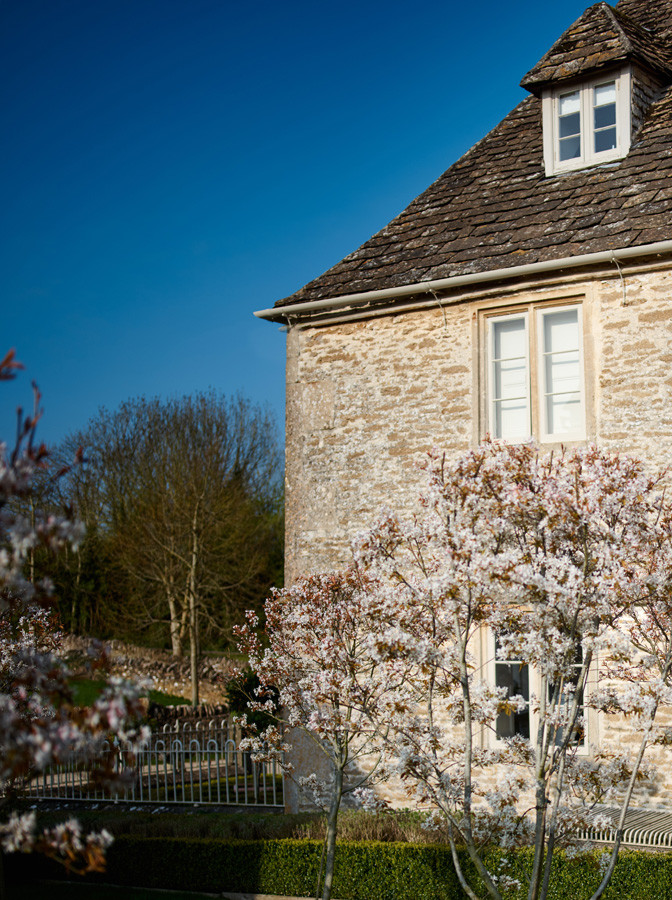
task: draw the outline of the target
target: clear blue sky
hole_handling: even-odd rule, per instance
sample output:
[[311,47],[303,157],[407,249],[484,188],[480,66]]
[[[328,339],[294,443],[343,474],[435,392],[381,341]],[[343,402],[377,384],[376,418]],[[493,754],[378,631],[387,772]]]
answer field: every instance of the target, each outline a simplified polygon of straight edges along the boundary
[[85,424],[101,405],[113,408],[128,396],[180,395],[213,387],[271,405],[281,423],[284,403],[284,337],[274,325],[253,318],[253,310],[271,306],[350,252],[386,223],[524,97],[517,82],[585,8],[585,0],[454,3],[363,0],[235,3],[230,0],[0,0],[0,284],[2,311],[0,353],[13,346],[28,369],[10,388],[1,384],[0,435],[9,437],[15,405],[30,401],[30,378],[37,379],[45,399],[41,438],[54,442]]

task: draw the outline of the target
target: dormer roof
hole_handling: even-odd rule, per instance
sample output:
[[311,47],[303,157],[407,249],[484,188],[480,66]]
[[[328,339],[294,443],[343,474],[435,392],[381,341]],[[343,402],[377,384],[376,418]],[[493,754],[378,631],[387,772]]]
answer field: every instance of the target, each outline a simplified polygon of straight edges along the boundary
[[602,69],[609,68],[628,62],[637,62],[660,76],[665,81],[672,79],[672,61],[663,42],[648,28],[640,24],[619,9],[614,9],[605,2],[600,2],[588,8],[576,22],[559,38],[542,58],[522,79],[521,86],[538,95],[544,87],[561,82],[590,76]]

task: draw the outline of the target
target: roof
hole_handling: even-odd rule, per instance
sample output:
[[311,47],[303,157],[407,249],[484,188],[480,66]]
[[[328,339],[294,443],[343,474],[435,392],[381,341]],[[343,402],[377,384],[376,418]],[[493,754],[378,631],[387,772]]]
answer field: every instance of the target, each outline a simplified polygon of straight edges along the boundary
[[642,27],[655,34],[657,38],[669,51],[672,44],[672,0],[620,0],[617,5],[617,11],[633,19]]
[[604,1],[588,8],[551,48],[534,68],[523,77],[521,86],[536,93],[544,85],[562,80],[575,78],[629,60],[637,61],[654,71],[669,76],[671,67],[664,45],[659,43],[651,32],[620,11],[613,9]]
[[[467,152],[389,224],[346,258],[291,296],[277,302],[275,307],[401,286],[427,281],[667,240],[672,236],[672,86],[668,86],[651,106],[624,160],[546,178],[544,171],[540,100],[534,95],[523,100],[496,128]],[[540,75],[545,66],[563,66],[558,47],[570,32],[586,34],[600,22],[611,22],[611,33],[595,37],[603,55],[602,66],[628,58],[641,59],[648,51],[650,68],[660,54],[669,70],[672,59],[672,0],[621,0],[615,12],[603,2],[589,9],[526,77]],[[578,43],[567,42],[567,66]],[[646,34],[651,33],[651,42],[643,48]]]

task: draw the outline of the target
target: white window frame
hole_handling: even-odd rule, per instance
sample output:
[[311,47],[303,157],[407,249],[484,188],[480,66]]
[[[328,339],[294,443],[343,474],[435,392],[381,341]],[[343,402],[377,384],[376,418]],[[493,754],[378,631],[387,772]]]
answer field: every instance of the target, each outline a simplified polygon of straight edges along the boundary
[[[485,314],[485,371],[486,399],[485,430],[494,438],[498,437],[496,430],[494,383],[494,336],[496,323],[517,318],[525,321],[527,354],[526,363],[528,426],[527,432],[507,439],[512,442],[524,442],[533,438],[542,443],[560,443],[586,440],[585,360],[582,307],[581,302],[567,303],[527,304],[523,307],[513,308],[506,312],[498,311]],[[579,428],[571,432],[553,433],[548,430],[546,396],[543,335],[543,320],[544,316],[575,309],[577,314],[579,337],[579,367],[580,377],[579,390],[581,407]]]
[[[584,168],[623,158],[628,153],[631,139],[631,69],[627,67],[622,70],[606,74],[588,81],[546,89],[542,96],[543,139],[545,172],[547,176]],[[605,151],[595,152],[593,138],[592,96],[594,88],[611,82],[615,82],[616,96],[616,147]],[[578,157],[568,160],[560,160],[558,117],[559,99],[563,95],[577,90],[580,94],[581,152]]]
[[519,311],[488,317],[487,323],[487,377],[488,431],[493,435],[495,428],[495,404],[496,400],[494,387],[495,381],[494,374],[495,354],[494,350],[495,332],[494,325],[500,322],[515,319],[521,319],[525,322],[526,350],[525,364],[526,368],[526,389],[527,393],[526,402],[527,408],[528,430],[512,439],[523,441],[528,440],[531,436],[532,431],[531,412],[531,399],[529,316],[527,311]]
[[[566,441],[577,441],[585,439],[586,431],[585,389],[582,308],[580,304],[569,306],[537,307],[536,311],[537,325],[536,331],[537,357],[537,377],[539,421],[539,435],[541,443],[552,443]],[[544,356],[547,351],[543,342],[544,329],[543,324],[544,317],[555,313],[577,309],[578,338],[579,368],[580,426],[573,432],[552,433],[548,428],[546,394],[547,396],[546,369],[544,362]]]

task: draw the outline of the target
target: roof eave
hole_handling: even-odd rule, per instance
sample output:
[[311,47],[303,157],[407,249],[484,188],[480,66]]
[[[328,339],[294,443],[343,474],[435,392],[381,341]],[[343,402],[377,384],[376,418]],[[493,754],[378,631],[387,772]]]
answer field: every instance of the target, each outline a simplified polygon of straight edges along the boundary
[[271,321],[288,323],[293,320],[309,317],[311,313],[335,313],[349,307],[354,308],[385,305],[389,301],[393,302],[405,297],[430,294],[451,289],[513,279],[561,270],[587,267],[602,263],[617,262],[642,257],[672,255],[672,239],[645,245],[626,247],[502,268],[410,284],[396,287],[343,295],[296,303],[253,312],[256,317]]

